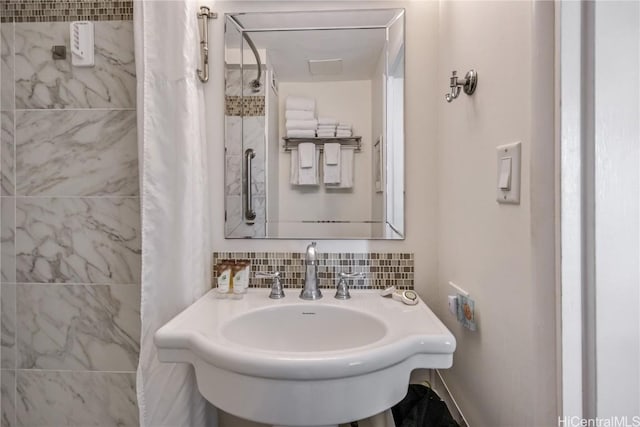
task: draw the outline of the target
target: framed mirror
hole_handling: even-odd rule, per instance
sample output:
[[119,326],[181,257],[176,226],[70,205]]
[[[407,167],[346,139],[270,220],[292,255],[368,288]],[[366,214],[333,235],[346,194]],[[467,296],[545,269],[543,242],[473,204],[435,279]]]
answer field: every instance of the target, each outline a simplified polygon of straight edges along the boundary
[[369,10],[245,13],[225,14],[225,237],[230,238],[371,239],[404,239],[404,9],[373,9]]

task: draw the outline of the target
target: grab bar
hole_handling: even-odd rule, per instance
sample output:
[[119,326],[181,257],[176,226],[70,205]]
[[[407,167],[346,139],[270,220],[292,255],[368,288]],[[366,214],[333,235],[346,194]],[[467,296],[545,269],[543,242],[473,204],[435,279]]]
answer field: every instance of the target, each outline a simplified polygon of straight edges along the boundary
[[245,152],[245,164],[244,170],[245,176],[243,181],[244,207],[244,215],[247,223],[253,224],[253,220],[255,220],[256,216],[255,210],[253,209],[252,188],[251,184],[252,178],[252,160],[255,156],[255,153],[253,149],[247,149]]
[[217,13],[210,11],[209,7],[203,5],[197,15],[200,27],[200,50],[202,65],[201,69],[196,70],[201,82],[206,83],[209,79],[209,58],[208,51],[209,53],[208,42],[208,20],[217,18]]

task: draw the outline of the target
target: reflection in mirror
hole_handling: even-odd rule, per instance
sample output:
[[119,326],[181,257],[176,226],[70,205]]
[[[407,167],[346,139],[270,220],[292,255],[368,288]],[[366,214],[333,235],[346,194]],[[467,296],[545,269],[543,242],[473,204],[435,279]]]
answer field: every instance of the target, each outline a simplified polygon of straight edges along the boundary
[[376,10],[231,14],[226,16],[225,43],[225,237],[230,238],[404,239],[404,13],[402,9],[378,9]]

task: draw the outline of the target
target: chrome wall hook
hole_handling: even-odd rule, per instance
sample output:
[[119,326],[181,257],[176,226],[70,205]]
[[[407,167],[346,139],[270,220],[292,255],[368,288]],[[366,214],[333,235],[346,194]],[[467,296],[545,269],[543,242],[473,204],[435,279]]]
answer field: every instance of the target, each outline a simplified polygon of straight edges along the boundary
[[459,96],[462,89],[466,95],[471,95],[474,93],[477,86],[477,72],[473,69],[472,69],[466,73],[465,78],[461,79],[457,77],[457,71],[452,71],[452,75],[450,78],[450,92],[445,95],[445,99],[450,103]]

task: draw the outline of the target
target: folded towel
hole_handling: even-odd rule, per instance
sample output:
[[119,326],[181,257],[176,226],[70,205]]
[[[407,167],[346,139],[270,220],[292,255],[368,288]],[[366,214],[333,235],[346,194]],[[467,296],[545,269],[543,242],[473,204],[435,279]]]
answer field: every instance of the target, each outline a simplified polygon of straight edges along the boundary
[[285,118],[288,120],[310,120],[315,119],[315,116],[313,111],[305,110],[286,110],[285,114]]
[[324,146],[325,165],[339,165],[341,143],[325,143]]
[[[313,162],[312,167],[308,168],[298,168],[298,180],[297,185],[319,185],[319,168],[320,148],[315,146],[313,143],[314,147],[312,158]],[[300,155],[300,145],[298,149]]]
[[301,169],[309,168],[313,168],[314,158],[314,154],[316,146],[313,142],[306,142],[298,144],[299,165]]
[[311,98],[296,96],[288,96],[285,103],[285,110],[298,110],[315,111],[315,99]]
[[337,129],[350,130],[352,130],[352,125],[350,124],[344,123],[340,123],[337,125]]
[[291,130],[287,130],[287,137],[292,138],[313,138],[317,135],[315,130],[307,130],[293,129]]
[[334,125],[318,125],[317,129],[320,130],[329,130],[334,131],[336,130],[336,126]]
[[341,130],[338,129],[336,132],[336,137],[350,137],[352,136],[352,132],[351,131]]
[[319,117],[318,119],[318,123],[321,125],[331,125],[335,127],[338,123],[337,119],[330,117]]
[[315,130],[317,127],[317,120],[313,119],[308,120],[286,120],[286,129],[289,130],[297,129],[304,130]]
[[317,137],[320,138],[333,138],[335,137],[335,133],[334,131],[330,131],[326,132],[318,131],[317,133]]
[[325,187],[328,189],[348,189],[353,187],[354,183],[354,157],[355,147],[342,146],[340,156],[340,180],[338,184],[329,184]]
[[323,167],[324,175],[324,183],[331,185],[340,184],[341,180],[341,167],[340,163],[341,153],[341,145],[338,143],[326,143],[324,146],[324,163]]

